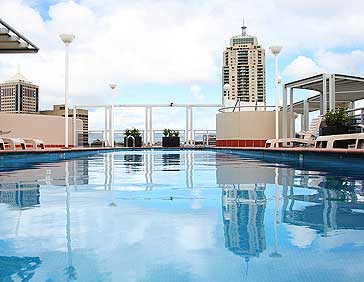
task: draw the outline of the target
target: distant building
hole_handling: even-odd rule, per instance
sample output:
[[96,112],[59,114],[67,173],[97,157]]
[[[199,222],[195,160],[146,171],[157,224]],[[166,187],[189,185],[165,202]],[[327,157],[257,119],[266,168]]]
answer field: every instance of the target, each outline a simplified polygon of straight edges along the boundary
[[243,23],[242,30],[242,34],[231,38],[230,45],[225,50],[223,54],[222,80],[223,86],[227,84],[231,85],[229,91],[222,90],[223,98],[231,100],[239,100],[243,102],[259,104],[258,103],[266,103],[265,68],[265,51],[258,43],[257,37],[246,34],[246,27]]
[[[83,124],[83,133],[78,134],[78,144],[81,145],[88,145],[88,110],[82,109],[76,109],[76,118],[82,120]],[[53,106],[53,110],[45,110],[40,112],[41,114],[48,115],[61,116],[65,117],[65,108],[64,104],[62,105],[55,105]],[[73,117],[73,109],[68,109],[68,117]]]
[[0,112],[19,113],[35,113],[39,111],[39,86],[35,85],[22,75],[19,70],[16,74],[8,80],[0,84]]

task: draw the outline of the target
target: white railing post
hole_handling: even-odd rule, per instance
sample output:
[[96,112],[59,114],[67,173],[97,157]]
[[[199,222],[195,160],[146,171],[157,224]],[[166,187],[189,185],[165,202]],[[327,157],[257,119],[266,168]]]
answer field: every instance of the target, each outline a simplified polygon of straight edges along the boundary
[[73,111],[73,147],[77,147],[78,145],[77,139],[76,126],[76,109],[74,106]]

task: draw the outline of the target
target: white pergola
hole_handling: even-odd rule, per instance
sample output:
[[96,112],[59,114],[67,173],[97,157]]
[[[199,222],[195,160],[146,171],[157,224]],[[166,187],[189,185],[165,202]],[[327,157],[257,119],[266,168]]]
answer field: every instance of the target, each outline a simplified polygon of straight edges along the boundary
[[[353,108],[355,100],[356,101],[364,99],[364,77],[351,76],[340,74],[328,74],[324,73],[284,84],[283,89],[283,105],[282,109],[283,113],[282,124],[282,137],[287,139],[287,129],[288,119],[289,117],[290,134],[293,138],[295,133],[294,131],[295,113],[301,114],[302,130],[308,130],[309,124],[309,113],[315,111],[320,111],[320,115],[323,115],[329,111],[335,110],[336,107],[344,104],[349,106],[349,108]],[[299,89],[315,91],[319,92],[319,94],[298,102],[294,103],[293,102],[294,89]],[[288,88],[289,90],[289,105],[287,105],[288,97]]]
[[[151,146],[154,142],[153,129],[153,108],[185,108],[186,112],[185,139],[186,144],[193,144],[193,108],[220,108],[223,106],[220,104],[177,104],[171,103],[169,104],[122,104],[114,105],[114,108],[145,108],[145,122],[144,143]],[[105,124],[104,128],[105,136],[105,143],[110,146],[111,145],[114,127],[112,124],[113,119],[111,118],[113,114],[111,105],[77,105],[73,107],[73,136],[74,140],[77,140],[76,123],[76,109],[92,109],[103,108],[105,113],[105,119],[104,117]]]
[[5,22],[0,18],[0,53],[36,53],[40,50],[37,46],[28,39],[22,35],[12,27]]

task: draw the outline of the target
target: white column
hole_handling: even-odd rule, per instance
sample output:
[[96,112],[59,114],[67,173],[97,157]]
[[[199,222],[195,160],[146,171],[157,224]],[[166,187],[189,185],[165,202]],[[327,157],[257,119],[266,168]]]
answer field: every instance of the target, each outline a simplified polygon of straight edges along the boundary
[[306,130],[304,129],[305,125],[304,126],[305,120],[304,111],[301,115],[301,131],[302,131]]
[[287,138],[287,122],[288,124],[287,117],[287,89],[285,86],[283,89],[283,104],[282,121],[282,136],[283,138]]
[[65,61],[65,148],[68,148],[69,141],[67,140],[69,139],[68,134],[68,111],[68,84],[69,66],[69,45],[66,44]]
[[193,132],[193,110],[191,106],[190,109],[190,144],[194,143],[193,142],[193,137],[194,139]]
[[110,121],[110,131],[111,147],[114,148],[114,143],[115,145],[114,138],[114,106],[112,103],[110,114],[111,112]]
[[[77,137],[76,119],[76,109],[74,106],[73,111],[73,146],[76,147],[78,146]],[[82,135],[83,137],[83,134]]]
[[152,147],[154,142],[153,126],[152,121],[153,123],[153,116],[152,112],[153,108],[151,106],[150,109],[150,119],[149,117],[150,125],[150,142]]
[[323,82],[322,99],[322,108],[323,116],[327,111],[327,88],[326,79],[326,75],[324,72],[323,77]]
[[334,111],[335,109],[335,77],[334,75],[330,75],[329,80],[329,107],[330,111]]
[[108,146],[108,142],[109,144],[108,139],[108,109],[105,105],[104,111],[105,109],[105,118],[104,122],[105,120],[104,133],[104,145],[107,146]]
[[112,146],[112,141],[113,143],[112,136],[112,132],[111,128],[112,124],[112,109],[110,106],[108,111],[109,113],[109,120],[108,118],[109,123],[108,127],[109,131],[108,129],[109,135],[109,146],[113,147]]
[[144,137],[144,141],[145,145],[148,145],[149,142],[148,137],[148,125],[149,121],[148,116],[149,112],[148,114],[148,107],[145,107],[145,124]]
[[187,106],[186,108],[186,120],[185,135],[185,144],[188,144],[189,139],[188,134],[189,136],[189,110]]
[[290,88],[290,136],[291,138],[295,137],[295,118],[293,106],[294,94],[294,88]]
[[309,127],[309,104],[307,99],[305,100],[304,101],[304,130],[307,131]]

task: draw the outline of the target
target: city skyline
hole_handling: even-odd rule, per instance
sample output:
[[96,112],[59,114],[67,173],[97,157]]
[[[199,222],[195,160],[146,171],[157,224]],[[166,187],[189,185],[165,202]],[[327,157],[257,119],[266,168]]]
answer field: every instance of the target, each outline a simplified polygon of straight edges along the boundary
[[[159,102],[190,103],[217,103],[221,101],[221,79],[222,53],[228,41],[241,26],[243,17],[253,34],[258,37],[264,50],[274,43],[282,44],[283,48],[280,58],[280,71],[284,81],[324,71],[363,75],[364,52],[360,50],[363,46],[363,28],[360,23],[360,12],[364,4],[356,0],[342,8],[339,1],[330,1],[330,5],[325,5],[324,1],[306,3],[318,11],[325,6],[325,16],[305,10],[306,5],[284,1],[272,1],[267,5],[259,5],[254,1],[235,2],[215,1],[182,2],[178,1],[161,1],[156,4],[151,1],[128,2],[109,1],[101,6],[97,1],[16,1],[0,1],[0,16],[11,24],[15,23],[24,34],[32,38],[40,47],[39,53],[30,56],[4,55],[0,63],[0,81],[6,80],[20,63],[24,75],[41,86],[40,110],[63,103],[64,47],[58,36],[62,32],[72,32],[77,36],[71,47],[70,60],[70,103],[85,104],[91,100],[95,103],[109,103],[111,96],[107,83],[114,81],[118,84],[117,103]],[[266,52],[266,72],[267,104],[274,104],[273,57]],[[143,125],[143,113],[132,110],[124,115],[120,126],[127,127],[132,119],[137,127]],[[208,128],[215,111],[209,118],[199,118],[202,127]],[[161,125],[169,113],[160,112],[155,122]],[[90,119],[98,120],[102,114],[95,113],[95,117]],[[325,25],[325,29],[319,27]]]

